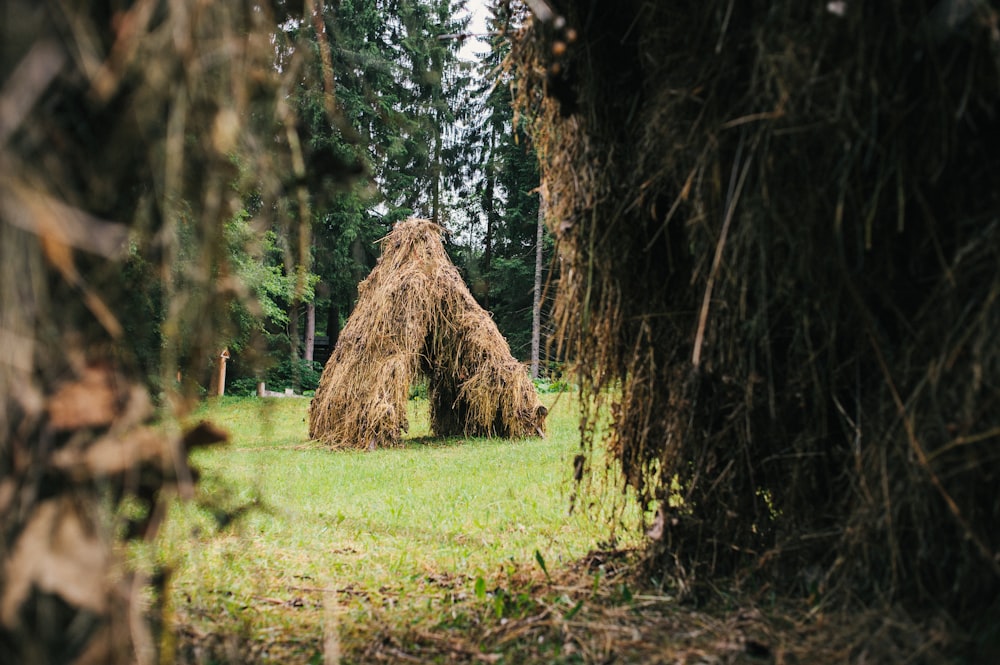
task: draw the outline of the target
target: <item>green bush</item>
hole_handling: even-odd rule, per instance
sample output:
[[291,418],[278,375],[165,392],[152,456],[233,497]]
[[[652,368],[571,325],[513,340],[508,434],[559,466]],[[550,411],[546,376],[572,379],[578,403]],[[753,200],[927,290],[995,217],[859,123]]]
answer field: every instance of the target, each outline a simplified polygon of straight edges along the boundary
[[[313,361],[285,359],[265,371],[263,379],[269,391],[282,392],[287,389],[292,389],[297,393],[314,392],[318,386],[323,367],[320,363]],[[242,396],[256,394],[258,382],[262,379],[255,377],[242,377],[227,383],[227,394]]]
[[244,396],[255,395],[257,390],[258,379],[251,377],[241,377],[228,382],[226,388],[226,394],[237,396]]
[[540,379],[534,379],[534,384],[537,392],[541,394],[552,393],[560,393],[575,390],[574,386],[563,379],[538,378]]
[[419,398],[424,399],[428,399],[428,381],[424,378],[410,386],[409,393],[409,399],[413,400]]
[[291,388],[297,392],[305,390],[315,390],[318,386],[323,367],[320,363],[301,359],[286,359],[269,369],[265,374],[265,381],[269,390],[282,391]]

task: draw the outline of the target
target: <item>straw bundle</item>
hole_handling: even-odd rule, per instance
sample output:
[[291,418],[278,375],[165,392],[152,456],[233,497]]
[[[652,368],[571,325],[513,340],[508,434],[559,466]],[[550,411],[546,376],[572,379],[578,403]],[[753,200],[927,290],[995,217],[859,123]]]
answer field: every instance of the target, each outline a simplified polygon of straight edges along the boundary
[[542,433],[546,413],[523,366],[511,355],[508,345],[487,312],[477,304],[446,254],[441,238],[442,228],[428,220],[412,219],[398,223],[382,241],[382,255],[377,266],[359,288],[359,299],[326,366],[310,409],[310,436],[336,447],[370,448],[398,445],[408,426],[406,408],[410,387],[421,375],[428,377],[432,427],[435,436],[453,435],[523,437]]
[[[566,16],[527,27],[515,48],[520,110],[531,116],[554,233],[563,259],[558,310],[564,344],[576,360],[591,420],[604,399],[613,399],[614,424],[605,441],[621,465],[625,482],[659,512],[651,555],[657,571],[685,580],[749,570],[786,589],[937,603],[971,618],[992,605],[1000,589],[1000,499],[994,489],[1000,477],[1000,351],[995,332],[1000,324],[1000,201],[1000,113],[997,11],[987,3],[923,2],[632,2],[565,3]],[[679,482],[683,501],[667,499]]]
[[[223,224],[242,206],[232,183],[259,193],[266,211],[284,199],[292,141],[275,142],[275,132],[293,133],[296,121],[287,107],[287,89],[303,80],[300,55],[280,75],[274,67],[276,27],[289,19],[266,2],[203,3],[196,0],[96,3],[10,0],[0,10],[0,532],[0,663],[147,663],[172,661],[171,640],[162,634],[169,613],[166,569],[131,566],[124,539],[154,539],[174,495],[192,496],[196,471],[188,463],[189,448],[224,440],[226,434],[206,424],[184,434],[169,407],[188,404],[207,355],[217,353],[239,285],[231,277]],[[175,385],[176,374],[183,373],[187,385]]]

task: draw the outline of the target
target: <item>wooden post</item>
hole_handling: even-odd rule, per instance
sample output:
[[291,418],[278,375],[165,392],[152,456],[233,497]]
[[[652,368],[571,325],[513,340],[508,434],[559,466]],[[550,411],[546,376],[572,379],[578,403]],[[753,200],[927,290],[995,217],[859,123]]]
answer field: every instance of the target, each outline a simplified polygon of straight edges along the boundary
[[228,348],[224,348],[218,359],[217,388],[217,395],[221,396],[225,394],[226,363],[230,356]]

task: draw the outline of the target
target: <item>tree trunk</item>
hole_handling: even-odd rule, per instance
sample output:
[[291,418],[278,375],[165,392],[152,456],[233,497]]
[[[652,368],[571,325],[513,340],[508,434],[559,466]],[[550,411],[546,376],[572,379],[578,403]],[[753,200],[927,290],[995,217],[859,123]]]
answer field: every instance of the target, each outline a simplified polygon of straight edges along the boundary
[[306,322],[305,339],[303,357],[306,361],[312,362],[314,358],[315,332],[316,324],[316,311],[314,302],[309,302],[306,306]]
[[544,223],[544,202],[540,192],[536,239],[535,270],[534,281],[532,319],[531,352],[531,378],[536,379],[539,375],[539,370],[541,327],[541,302],[543,255]]
[[[483,306],[488,309],[490,300],[492,262],[493,254],[493,243],[494,231],[500,224],[499,216],[496,210],[495,192],[496,180],[496,170],[492,161],[487,164],[481,204],[486,216],[486,228],[484,240],[484,248],[482,264],[483,296]],[[490,141],[490,151],[494,150],[492,135]]]
[[289,311],[288,334],[290,347],[289,356],[292,362],[292,377],[293,384],[296,389],[300,388],[299,366],[298,361],[300,357],[299,324],[299,319],[300,315],[297,301],[290,306]]
[[340,330],[340,309],[338,305],[331,301],[330,308],[328,312],[327,323],[327,332],[329,348],[331,352],[335,347],[339,338]]
[[495,227],[494,220],[496,216],[495,210],[493,206],[493,182],[491,177],[487,182],[485,199],[490,204],[486,208],[486,215],[487,221],[484,242],[483,264],[482,268],[483,292],[483,307],[487,309],[490,307],[491,275],[491,268],[493,252],[493,238]]
[[299,321],[300,317],[299,308],[299,303],[295,302],[289,307],[288,318],[288,335],[290,347],[290,355],[294,359],[299,357],[300,342],[299,337]]
[[434,152],[432,166],[433,181],[432,188],[432,203],[431,220],[437,224],[441,224],[440,213],[440,196],[442,172],[441,160],[442,142],[440,118],[436,116],[436,123]]

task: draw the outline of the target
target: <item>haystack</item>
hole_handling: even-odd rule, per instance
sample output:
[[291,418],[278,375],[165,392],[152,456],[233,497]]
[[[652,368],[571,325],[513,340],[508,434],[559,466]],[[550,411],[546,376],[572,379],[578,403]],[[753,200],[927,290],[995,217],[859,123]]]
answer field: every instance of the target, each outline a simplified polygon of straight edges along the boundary
[[661,516],[650,553],[659,578],[699,579],[746,572],[767,586],[850,599],[906,601],[919,608],[942,605],[964,621],[997,616],[1000,587],[1000,390],[1000,271],[1000,60],[996,3],[932,2],[652,2],[554,3],[566,16],[534,23],[515,45],[521,111],[529,115],[563,267],[556,314],[594,417],[603,398],[616,399],[606,441],[628,484]]
[[[226,224],[243,206],[240,193],[259,194],[260,220],[278,226],[280,219],[262,219],[271,211],[286,210],[287,174],[302,162],[294,115],[283,91],[314,77],[302,67],[275,68],[275,39],[293,3],[176,1],[68,3],[30,0],[7,0],[0,10],[0,299],[0,664],[172,662],[184,650],[176,646],[167,570],[160,564],[138,567],[129,563],[130,542],[153,543],[173,499],[195,495],[188,450],[226,437],[206,423],[182,435],[179,417],[193,404],[207,351],[231,337],[230,306],[239,287]],[[302,54],[313,42],[309,34],[288,48]]]
[[359,299],[326,366],[310,410],[310,436],[335,447],[370,448],[398,445],[408,426],[406,407],[411,385],[422,376],[428,380],[432,429],[435,436],[454,435],[520,437],[542,434],[546,412],[523,366],[512,356],[508,345],[488,313],[477,304],[442,245],[442,228],[428,220],[412,219],[398,223],[382,241],[382,256],[374,270],[359,287]]

